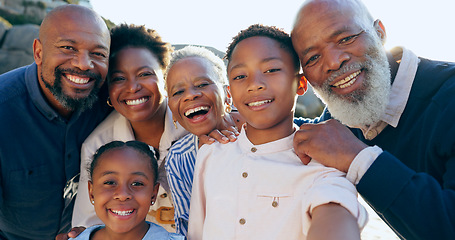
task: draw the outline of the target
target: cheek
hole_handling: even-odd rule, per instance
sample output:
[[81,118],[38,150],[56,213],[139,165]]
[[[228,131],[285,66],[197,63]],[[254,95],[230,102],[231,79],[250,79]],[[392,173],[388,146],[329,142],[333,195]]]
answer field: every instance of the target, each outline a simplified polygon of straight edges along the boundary
[[178,107],[179,105],[179,99],[175,97],[172,97],[168,98],[168,104],[170,111],[171,109],[172,115],[173,115],[175,119],[180,119],[179,116],[179,114],[180,116]]
[[120,88],[118,84],[111,84],[108,86],[109,96],[112,99],[110,100],[117,99],[119,95],[119,94],[121,91],[121,86]]

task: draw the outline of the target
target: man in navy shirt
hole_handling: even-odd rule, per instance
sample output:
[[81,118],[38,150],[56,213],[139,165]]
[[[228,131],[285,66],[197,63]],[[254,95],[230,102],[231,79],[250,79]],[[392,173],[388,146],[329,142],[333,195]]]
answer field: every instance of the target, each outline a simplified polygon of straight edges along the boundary
[[80,148],[83,141],[107,114],[109,110],[105,102],[107,95],[101,89],[107,74],[110,39],[109,31],[101,17],[88,8],[76,5],[64,5],[50,11],[40,26],[39,39],[35,39],[33,46],[35,63],[0,75],[0,239],[54,239],[58,233],[67,232],[70,228],[73,199],[77,186],[80,158]]
[[364,5],[358,0],[307,0],[300,10],[292,34],[292,41],[301,61],[304,75],[327,106],[320,120],[333,119],[316,124],[304,124],[296,134],[294,144],[296,152],[305,164],[313,158],[328,166],[336,168],[347,173],[347,178],[355,184],[359,193],[402,239],[455,239],[455,123],[455,64],[419,58],[405,48],[396,48],[386,52],[383,46],[386,38],[385,28],[380,20],[374,20]]

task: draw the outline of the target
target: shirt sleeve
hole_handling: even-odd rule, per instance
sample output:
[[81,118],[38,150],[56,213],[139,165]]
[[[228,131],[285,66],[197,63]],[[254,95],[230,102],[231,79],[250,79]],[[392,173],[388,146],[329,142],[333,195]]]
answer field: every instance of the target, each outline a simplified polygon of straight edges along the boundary
[[335,203],[339,204],[348,210],[357,220],[358,225],[361,230],[364,227],[368,221],[368,214],[365,208],[360,203],[357,198],[357,192],[355,186],[345,178],[345,174],[333,168],[329,168],[325,167],[314,181],[312,186],[307,193],[303,203],[302,211],[304,235],[305,233],[306,235],[311,224],[311,213],[315,207],[329,203]]
[[348,170],[346,177],[349,181],[355,185],[357,185],[365,173],[374,161],[383,151],[382,149],[377,146],[372,146],[374,147],[368,147],[359,152],[352,162]]
[[167,177],[171,192],[175,211],[174,215],[174,219],[176,224],[176,232],[183,235],[186,235],[188,226],[188,218],[189,206],[191,195],[191,186],[188,186],[182,178],[185,171],[181,171],[179,163],[182,163],[181,155],[176,153],[171,149],[168,154],[166,159],[165,168],[166,166]]

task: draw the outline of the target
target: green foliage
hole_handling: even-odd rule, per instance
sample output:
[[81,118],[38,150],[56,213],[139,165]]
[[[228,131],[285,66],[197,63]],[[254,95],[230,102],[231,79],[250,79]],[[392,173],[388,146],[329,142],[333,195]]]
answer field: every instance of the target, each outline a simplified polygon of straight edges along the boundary
[[109,30],[110,30],[114,27],[117,25],[115,24],[111,21],[109,19],[105,19],[103,16],[102,18],[105,22]]
[[77,4],[78,5],[79,4],[79,0],[65,0],[63,1],[69,4]]
[[0,15],[0,23],[4,24],[7,28],[13,27],[12,26],[12,24],[2,17]]

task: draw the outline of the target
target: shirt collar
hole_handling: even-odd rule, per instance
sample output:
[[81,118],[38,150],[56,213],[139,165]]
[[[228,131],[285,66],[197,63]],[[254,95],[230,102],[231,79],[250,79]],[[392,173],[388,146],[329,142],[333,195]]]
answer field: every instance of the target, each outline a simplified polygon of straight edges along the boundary
[[405,108],[411,89],[417,70],[418,65],[420,61],[416,55],[409,50],[402,48],[395,48],[391,51],[395,59],[399,61],[396,56],[402,55],[401,62],[397,72],[396,76],[392,85],[388,104],[384,113],[382,116],[381,120],[385,122],[394,127],[398,125],[399,120]]
[[48,104],[40,88],[39,82],[38,78],[37,67],[36,63],[32,63],[27,69],[25,75],[25,83],[31,99],[40,112],[49,120],[52,120],[60,115]]
[[374,138],[388,125],[396,128],[407,103],[411,89],[417,70],[420,60],[415,54],[403,47],[397,47],[391,50],[394,60],[400,63],[397,73],[391,87],[391,91],[389,96],[389,100],[384,113],[383,113],[379,122],[368,127],[362,127],[361,129],[365,138],[369,140]]
[[273,153],[285,151],[293,148],[293,142],[295,131],[298,127],[294,124],[294,132],[290,135],[281,139],[275,141],[262,144],[258,145],[254,145],[247,137],[245,129],[246,123],[245,123],[242,128],[237,140],[239,146],[244,153],[250,153],[252,152],[258,155],[271,154]]

